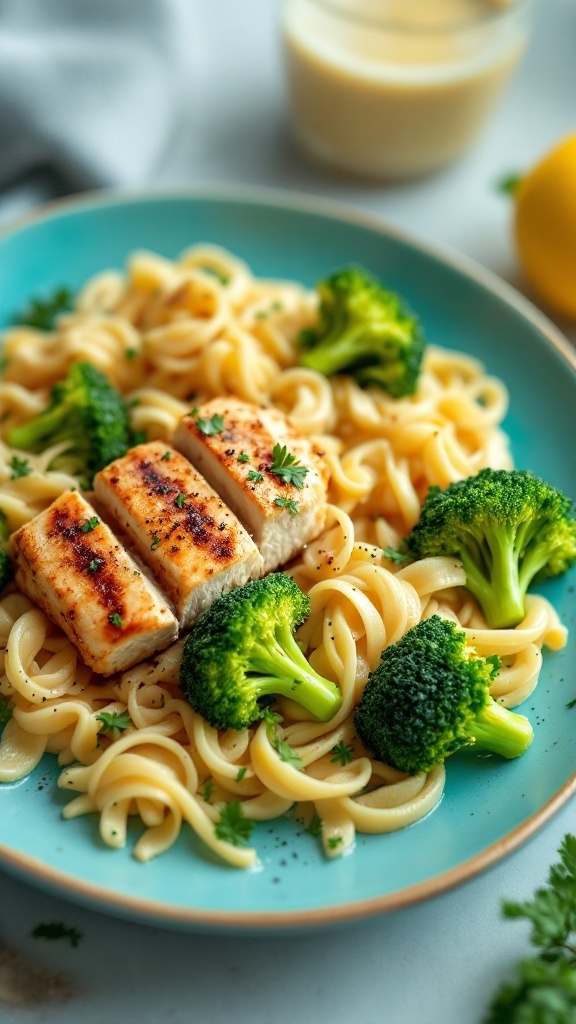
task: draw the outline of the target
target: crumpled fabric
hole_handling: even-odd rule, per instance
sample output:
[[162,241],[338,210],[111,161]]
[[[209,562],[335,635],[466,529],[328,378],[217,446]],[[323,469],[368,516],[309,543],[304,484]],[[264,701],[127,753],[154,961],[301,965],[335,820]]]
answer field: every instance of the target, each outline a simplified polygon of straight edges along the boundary
[[138,186],[185,171],[174,162],[181,157],[177,141],[183,132],[191,132],[190,105],[194,90],[194,44],[190,0],[17,0],[0,0],[0,197],[18,187],[42,180],[47,196],[91,188]]

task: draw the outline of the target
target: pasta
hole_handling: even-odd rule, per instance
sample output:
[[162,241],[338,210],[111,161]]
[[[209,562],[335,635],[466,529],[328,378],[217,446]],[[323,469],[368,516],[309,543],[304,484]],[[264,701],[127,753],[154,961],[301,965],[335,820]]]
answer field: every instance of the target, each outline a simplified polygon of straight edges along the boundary
[[[56,756],[61,769],[58,785],[72,796],[63,817],[97,813],[104,842],[114,849],[126,844],[128,820],[137,815],[144,827],[133,854],[143,862],[170,849],[186,822],[210,849],[231,865],[246,868],[255,863],[255,849],[230,842],[218,827],[222,806],[238,801],[244,819],[263,822],[289,813],[320,834],[326,857],[340,856],[353,848],[356,832],[385,833],[418,821],[438,804],[444,787],[444,767],[412,777],[373,759],[354,734],[351,713],[383,650],[419,621],[438,612],[460,625],[479,655],[499,654],[503,665],[493,684],[492,695],[508,708],[523,702],[538,681],[544,646],[556,651],[566,643],[566,629],[549,603],[535,594],[528,599],[525,619],[515,629],[489,630],[475,602],[464,588],[465,576],[458,560],[432,557],[401,568],[385,555],[413,527],[430,484],[444,487],[485,467],[511,468],[512,460],[502,422],[507,410],[507,388],[471,356],[428,346],[416,395],[402,400],[359,388],[351,378],[328,379],[296,364],[297,335],[317,317],[317,297],[296,283],[256,278],[242,260],[215,246],[196,246],[174,261],[144,251],[132,254],[124,274],[105,272],[86,283],[72,312],[61,315],[51,333],[20,326],[4,332],[5,372],[0,384],[0,508],[12,532],[45,508],[63,491],[80,485],[63,444],[35,456],[9,448],[6,433],[47,406],[51,387],[76,360],[86,360],[102,370],[126,397],[133,429],[152,439],[169,439],[189,404],[224,394],[278,407],[325,451],[331,474],[329,515],[324,532],[287,570],[311,599],[311,615],[297,634],[315,669],[339,685],[344,702],[328,725],[311,721],[287,699],[277,702],[282,718],[274,741],[265,720],[241,732],[213,730],[185,701],[178,680],[183,640],[153,659],[110,679],[97,678],[79,659],[75,647],[12,584],[0,600],[0,694],[12,711],[0,742],[0,781],[7,782],[28,775],[46,751]],[[102,728],[103,716],[114,714],[129,723],[117,735]],[[27,458],[27,474],[14,474],[14,460]],[[295,754],[292,762],[278,754],[282,742]]]

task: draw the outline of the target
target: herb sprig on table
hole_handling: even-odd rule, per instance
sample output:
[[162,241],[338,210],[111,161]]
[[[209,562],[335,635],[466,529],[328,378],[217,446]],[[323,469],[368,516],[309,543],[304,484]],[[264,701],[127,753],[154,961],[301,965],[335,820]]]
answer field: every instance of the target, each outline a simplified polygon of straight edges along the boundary
[[547,885],[537,890],[532,900],[522,902],[504,901],[503,912],[506,918],[525,918],[531,922],[530,942],[540,950],[537,955],[520,962],[514,979],[504,985],[497,993],[484,1024],[574,1024],[576,1020],[576,835],[566,834],[559,849],[559,861],[550,868]]

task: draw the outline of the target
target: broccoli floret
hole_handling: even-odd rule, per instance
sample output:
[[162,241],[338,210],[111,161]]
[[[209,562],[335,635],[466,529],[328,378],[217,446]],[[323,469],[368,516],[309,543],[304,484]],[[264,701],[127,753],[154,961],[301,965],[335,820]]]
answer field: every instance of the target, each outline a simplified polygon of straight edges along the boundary
[[217,599],[197,620],[185,643],[180,678],[186,696],[191,706],[214,727],[242,729],[261,717],[263,708],[258,701],[278,695],[291,698],[321,721],[328,721],[340,708],[342,697],[337,686],[314,671],[295,640],[293,631],[309,616],[310,602],[292,579],[284,573],[273,573],[262,579],[250,582]]
[[48,446],[64,442],[71,442],[65,457],[73,456],[77,471],[85,476],[89,485],[96,473],[115,459],[124,455],[130,446],[130,432],[127,413],[122,397],[113,387],[104,374],[88,363],[76,362],[70,369],[65,379],[53,386],[51,405],[34,419],[11,429],[7,436],[8,445],[28,451],[40,451]]
[[576,524],[571,503],[560,491],[527,470],[496,470],[488,468],[469,478],[452,483],[444,490],[434,486],[430,488],[417,523],[403,544],[414,558],[441,555],[457,556],[462,562],[467,580],[466,586],[479,602],[489,627],[505,628],[517,625],[525,615],[525,595],[530,583],[564,573],[576,559]]
[[10,534],[8,529],[6,517],[0,509],[0,593],[13,576],[13,568],[11,560],[6,549]]
[[304,349],[299,360],[300,364],[328,376],[343,373],[353,376],[362,387],[374,386],[386,391],[395,398],[413,394],[416,390],[425,344],[417,319],[408,313],[398,295],[386,289],[380,282],[361,267],[349,267],[335,273],[317,285],[320,301],[320,322],[317,329],[307,329],[301,333],[301,344]]
[[498,657],[480,658],[466,644],[466,635],[450,621],[435,615],[412,628],[396,643],[384,650],[379,664],[369,677],[354,716],[356,731],[367,747],[373,751],[378,759],[410,774],[429,771],[463,746],[473,744],[511,759],[522,754],[532,741],[533,731],[528,719],[504,708],[490,696],[489,688],[499,667]]

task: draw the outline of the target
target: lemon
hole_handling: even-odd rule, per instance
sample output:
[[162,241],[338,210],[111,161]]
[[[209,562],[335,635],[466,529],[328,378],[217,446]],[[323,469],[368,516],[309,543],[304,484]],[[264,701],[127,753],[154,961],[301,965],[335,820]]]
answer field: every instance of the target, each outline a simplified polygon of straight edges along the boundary
[[514,230],[519,257],[527,278],[541,300],[557,314],[576,320],[576,133],[564,139],[540,161],[521,179],[514,197]]

